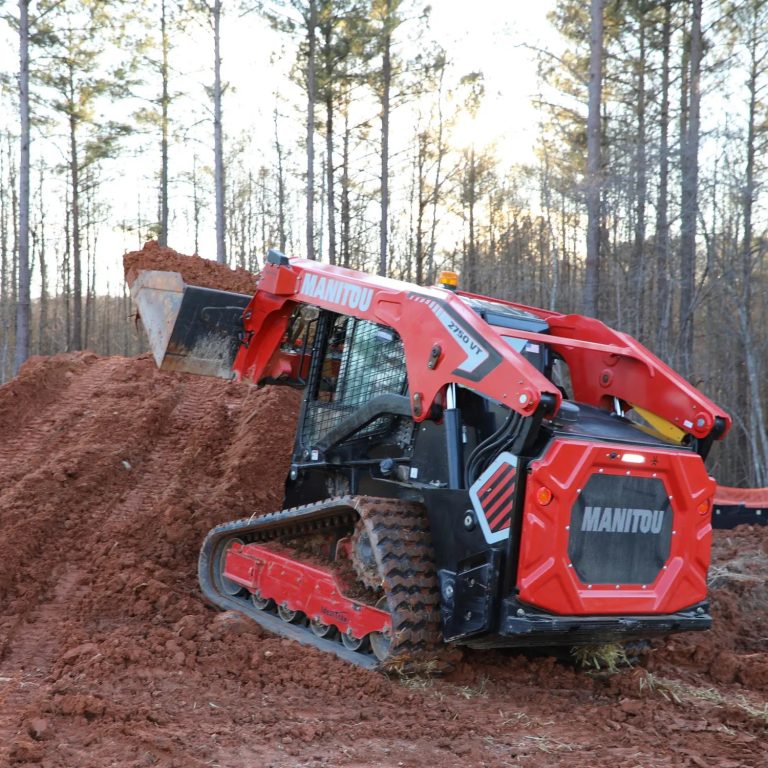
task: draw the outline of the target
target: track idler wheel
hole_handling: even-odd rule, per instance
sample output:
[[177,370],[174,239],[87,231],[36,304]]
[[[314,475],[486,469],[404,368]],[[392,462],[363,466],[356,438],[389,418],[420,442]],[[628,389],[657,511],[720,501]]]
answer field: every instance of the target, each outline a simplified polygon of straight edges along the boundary
[[300,610],[292,610],[287,607],[287,605],[277,605],[277,614],[285,623],[299,623],[303,615]]
[[349,650],[363,652],[367,650],[369,646],[369,640],[367,636],[362,638],[357,638],[349,633],[343,633],[340,635],[343,646]]
[[[383,661],[389,658],[392,645],[392,636],[390,632],[373,632],[368,636],[371,648],[374,654],[379,660]],[[382,597],[376,604],[376,608],[384,611],[389,610],[389,606],[387,597]]]
[[337,632],[336,626],[324,623],[316,619],[312,619],[309,624],[311,632],[318,637],[325,638],[333,638]]
[[227,554],[232,545],[236,543],[242,546],[243,542],[240,538],[233,538],[226,547],[222,548],[220,555],[219,567],[217,572],[221,590],[227,595],[235,597],[240,595],[245,592],[244,588],[239,584],[229,579],[224,576],[225,565]]
[[258,610],[263,611],[267,611],[272,609],[276,606],[274,600],[267,598],[263,598],[260,593],[258,591],[251,593],[250,597],[252,605]]

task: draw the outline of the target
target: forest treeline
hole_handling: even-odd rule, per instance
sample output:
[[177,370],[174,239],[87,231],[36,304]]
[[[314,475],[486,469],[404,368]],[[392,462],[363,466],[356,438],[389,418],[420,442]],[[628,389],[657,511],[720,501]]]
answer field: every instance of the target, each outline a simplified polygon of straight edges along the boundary
[[[87,348],[106,354],[134,354],[140,347],[124,286],[114,276],[104,288],[103,233],[119,228],[164,244],[182,227],[197,252],[203,231],[215,229],[215,253],[202,255],[256,270],[268,248],[428,284],[442,267],[458,270],[465,289],[566,312],[585,312],[635,336],[732,414],[735,428],[710,461],[721,483],[768,486],[766,255],[765,151],[768,128],[768,0],[557,0],[549,19],[555,43],[528,49],[538,68],[535,103],[539,134],[530,163],[510,165],[496,146],[481,143],[477,126],[486,98],[484,72],[460,70],[432,33],[429,7],[412,0],[180,0],[102,3],[97,0],[23,0],[4,6],[9,33],[19,42],[18,68],[0,73],[6,121],[0,143],[0,382],[8,379],[28,355]],[[267,31],[277,60],[291,59],[268,112],[270,143],[228,130],[228,117],[248,103],[248,93],[229,93],[221,37],[227,19]],[[129,163],[147,163],[156,201],[151,211],[116,210],[105,190]],[[186,34],[205,41],[206,81],[195,90],[181,75],[176,41]],[[201,124],[196,142],[190,141],[190,123]],[[189,103],[199,108],[190,121]]]

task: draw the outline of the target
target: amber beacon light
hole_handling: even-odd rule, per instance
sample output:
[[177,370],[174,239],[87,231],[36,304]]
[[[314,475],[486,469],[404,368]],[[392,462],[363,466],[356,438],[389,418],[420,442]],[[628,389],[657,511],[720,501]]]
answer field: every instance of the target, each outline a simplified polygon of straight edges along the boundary
[[438,278],[438,284],[442,287],[454,291],[458,288],[459,278],[458,273],[451,271],[441,271]]

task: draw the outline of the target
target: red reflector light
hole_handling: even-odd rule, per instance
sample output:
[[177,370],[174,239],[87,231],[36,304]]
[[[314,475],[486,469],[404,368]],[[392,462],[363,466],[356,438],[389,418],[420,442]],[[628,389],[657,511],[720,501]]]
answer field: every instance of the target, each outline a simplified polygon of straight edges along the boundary
[[537,491],[536,496],[536,500],[539,505],[544,506],[548,505],[552,501],[553,496],[552,492],[546,486],[541,486]]

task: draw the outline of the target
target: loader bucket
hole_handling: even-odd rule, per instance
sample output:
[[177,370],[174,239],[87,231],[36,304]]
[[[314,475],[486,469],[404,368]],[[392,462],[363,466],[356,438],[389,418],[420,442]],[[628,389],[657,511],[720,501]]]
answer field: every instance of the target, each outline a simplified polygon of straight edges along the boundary
[[140,271],[131,285],[131,294],[148,337],[151,350],[158,367],[164,370],[186,372],[229,379],[233,377],[232,365],[239,346],[242,328],[241,315],[252,296],[184,284],[181,273],[150,270]]

